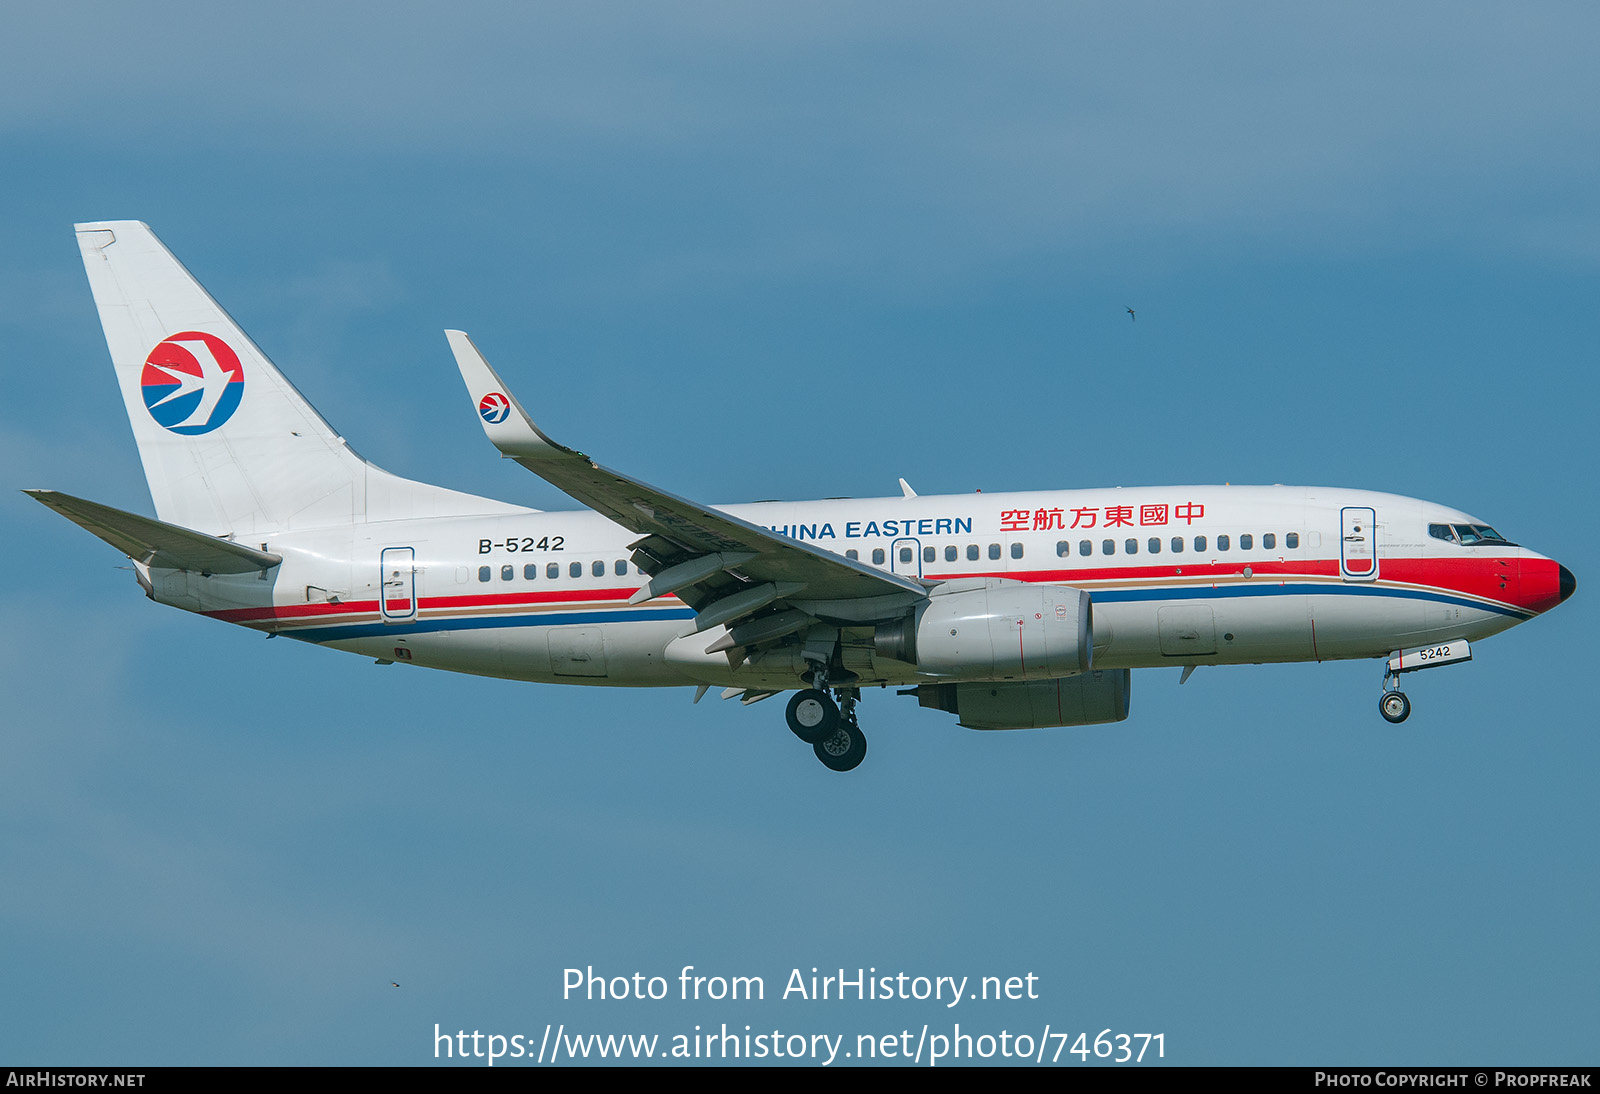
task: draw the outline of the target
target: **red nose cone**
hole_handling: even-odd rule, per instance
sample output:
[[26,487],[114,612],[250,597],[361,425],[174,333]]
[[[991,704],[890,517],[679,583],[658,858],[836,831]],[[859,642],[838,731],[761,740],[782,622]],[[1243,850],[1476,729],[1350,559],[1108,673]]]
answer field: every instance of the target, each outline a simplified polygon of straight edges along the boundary
[[1534,612],[1544,612],[1554,607],[1571,595],[1575,588],[1575,577],[1564,567],[1549,559],[1522,559],[1520,566],[1520,606]]

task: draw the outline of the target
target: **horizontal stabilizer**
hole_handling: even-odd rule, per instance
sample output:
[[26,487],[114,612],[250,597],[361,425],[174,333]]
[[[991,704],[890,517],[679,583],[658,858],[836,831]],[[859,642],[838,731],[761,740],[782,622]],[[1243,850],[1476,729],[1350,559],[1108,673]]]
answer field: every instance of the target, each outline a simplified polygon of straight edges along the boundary
[[282,557],[176,525],[131,513],[55,491],[45,490],[26,490],[24,492],[140,563],[159,568],[227,574],[266,570],[281,563]]

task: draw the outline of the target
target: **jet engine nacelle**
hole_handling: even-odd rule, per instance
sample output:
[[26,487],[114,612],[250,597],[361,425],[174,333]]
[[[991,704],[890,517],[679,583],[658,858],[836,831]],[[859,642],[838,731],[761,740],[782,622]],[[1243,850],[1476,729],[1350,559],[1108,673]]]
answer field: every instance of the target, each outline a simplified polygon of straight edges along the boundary
[[912,616],[876,628],[875,645],[878,654],[915,665],[920,673],[977,680],[1049,679],[1084,672],[1091,667],[1093,647],[1091,599],[1087,592],[1074,588],[989,579],[950,582],[936,588]]
[[920,685],[915,689],[920,705],[956,713],[962,726],[983,730],[1025,729],[1098,724],[1121,721],[1128,717],[1132,675],[1128,669],[1094,671],[1067,678],[1028,683],[972,683]]

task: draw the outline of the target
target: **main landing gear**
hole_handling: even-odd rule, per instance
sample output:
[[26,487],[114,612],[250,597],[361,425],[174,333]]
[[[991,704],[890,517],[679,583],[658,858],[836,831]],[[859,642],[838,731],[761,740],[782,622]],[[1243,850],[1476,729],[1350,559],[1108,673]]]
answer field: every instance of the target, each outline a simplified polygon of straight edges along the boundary
[[825,690],[805,689],[796,693],[787,704],[786,717],[789,728],[804,743],[815,744],[832,735],[840,717],[839,707]]
[[797,692],[788,703],[786,717],[789,728],[801,741],[811,745],[819,761],[832,770],[842,772],[852,770],[862,762],[866,753],[866,739],[857,722],[856,709],[860,692],[852,688],[829,689],[824,675],[819,671],[813,677],[814,686]]

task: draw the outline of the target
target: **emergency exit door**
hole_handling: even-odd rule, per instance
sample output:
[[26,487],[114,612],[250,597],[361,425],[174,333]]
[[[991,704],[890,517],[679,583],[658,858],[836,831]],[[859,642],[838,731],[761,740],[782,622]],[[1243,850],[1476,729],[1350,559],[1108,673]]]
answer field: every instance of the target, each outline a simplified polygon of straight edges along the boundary
[[914,538],[902,538],[894,541],[891,548],[891,572],[912,577],[922,577],[922,551],[920,541]]

